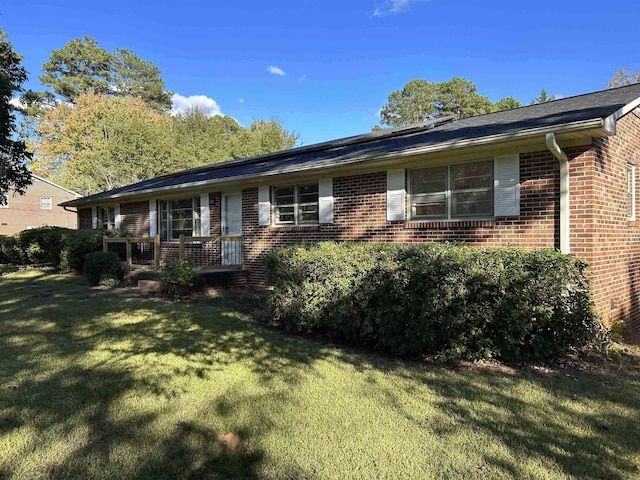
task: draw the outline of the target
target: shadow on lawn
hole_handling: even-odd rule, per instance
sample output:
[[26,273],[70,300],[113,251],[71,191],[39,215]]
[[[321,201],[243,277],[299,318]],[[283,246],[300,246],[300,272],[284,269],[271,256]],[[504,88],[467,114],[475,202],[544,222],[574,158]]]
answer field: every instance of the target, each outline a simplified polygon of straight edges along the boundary
[[[50,436],[73,447],[60,449],[65,454],[46,459],[25,475],[20,474],[21,463],[0,463],[0,479],[13,475],[46,478],[93,478],[105,475],[121,478],[258,478],[264,454],[251,437],[265,432],[266,425],[237,425],[233,433],[205,427],[189,420],[177,422],[170,432],[153,430],[160,411],[133,412],[113,417],[120,402],[132,393],[156,396],[168,403],[185,393],[171,381],[178,377],[206,380],[212,371],[223,369],[233,362],[243,361],[260,382],[267,383],[274,379],[293,385],[298,381],[298,373],[323,355],[320,345],[282,337],[246,320],[240,306],[226,300],[173,304],[150,299],[126,298],[86,288],[80,278],[38,273],[26,279],[13,279],[0,294],[0,390],[0,438],[23,429],[37,431],[39,438],[23,449],[24,458],[42,455],[42,451],[56,448]],[[222,424],[228,423],[236,408],[260,404],[260,398],[245,398],[235,392],[233,409],[219,398],[200,408],[215,412]],[[118,470],[119,457],[135,450],[140,442],[151,445],[152,455]],[[142,376],[130,360],[134,355],[159,367]],[[181,357],[180,368],[161,363],[170,355]],[[103,356],[86,367],[85,358],[103,351]],[[287,478],[311,478],[293,468]],[[130,323],[119,319],[138,314],[143,319]]]
[[[619,372],[585,372],[572,369],[560,369],[546,373],[524,369],[501,369],[490,371],[474,366],[462,368],[429,366],[385,360],[374,361],[370,365],[409,381],[404,393],[433,403],[430,396],[434,391],[438,397],[435,405],[442,414],[442,419],[416,417],[414,413],[406,408],[396,392],[379,385],[391,407],[419,428],[429,430],[446,443],[448,436],[456,437],[461,426],[506,447],[510,454],[497,457],[489,455],[484,457],[485,465],[473,467],[515,478],[530,478],[532,474],[524,464],[524,460],[539,459],[541,464],[555,465],[566,475],[578,478],[636,478],[640,473],[640,464],[627,460],[640,452],[640,387],[640,378],[637,373]],[[534,397],[538,388],[548,401],[522,395],[523,381],[532,384]],[[342,356],[346,362],[354,357]],[[425,390],[416,386],[418,381]]]

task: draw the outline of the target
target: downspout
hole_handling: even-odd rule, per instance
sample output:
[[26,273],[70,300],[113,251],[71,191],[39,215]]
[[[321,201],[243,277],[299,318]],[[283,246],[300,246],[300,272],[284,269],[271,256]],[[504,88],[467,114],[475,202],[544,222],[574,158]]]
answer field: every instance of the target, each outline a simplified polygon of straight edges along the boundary
[[560,251],[566,254],[570,254],[570,211],[569,194],[570,190],[569,171],[569,163],[568,158],[557,143],[556,138],[554,133],[547,133],[545,139],[547,147],[560,162]]

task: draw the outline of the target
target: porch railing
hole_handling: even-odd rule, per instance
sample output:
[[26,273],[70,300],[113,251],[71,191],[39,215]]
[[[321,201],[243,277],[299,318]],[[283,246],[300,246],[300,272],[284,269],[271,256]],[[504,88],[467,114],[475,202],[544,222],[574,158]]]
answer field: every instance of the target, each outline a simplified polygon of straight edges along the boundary
[[122,261],[126,262],[128,267],[132,267],[159,266],[160,258],[160,236],[150,237],[109,237],[103,236],[103,251],[113,251],[117,253]]
[[148,266],[159,267],[162,259],[178,256],[180,258],[188,258],[192,260],[197,269],[218,268],[244,268],[244,249],[242,236],[201,236],[197,237],[180,235],[178,244],[170,243],[161,245],[160,238],[157,234],[155,237],[103,237],[103,251],[115,251],[129,267],[141,267]]

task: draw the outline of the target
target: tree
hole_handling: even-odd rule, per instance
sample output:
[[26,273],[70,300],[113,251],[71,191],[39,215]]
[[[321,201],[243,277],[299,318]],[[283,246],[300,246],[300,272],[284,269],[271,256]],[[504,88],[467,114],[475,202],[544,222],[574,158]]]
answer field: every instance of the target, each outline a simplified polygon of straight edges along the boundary
[[494,111],[501,111],[519,108],[525,106],[521,102],[512,96],[498,100],[494,105]]
[[112,54],[99,46],[93,38],[86,36],[82,39],[78,38],[70,41],[60,50],[53,49],[49,62],[42,65],[44,73],[40,78],[42,84],[48,86],[57,94],[61,96],[66,100],[73,103],[78,96],[89,91],[98,94],[110,94]]
[[77,97],[85,93],[103,94],[113,96],[133,96],[141,99],[156,109],[170,109],[172,93],[165,90],[165,83],[161,76],[160,69],[151,62],[140,58],[133,51],[126,49],[117,49],[112,53],[100,47],[95,39],[85,35],[85,37],[71,40],[60,50],[53,50],[49,61],[43,65],[44,74],[40,78],[41,82],[70,103],[75,103]]
[[542,88],[540,95],[532,100],[530,104],[531,105],[533,105],[545,103],[551,101],[556,100],[556,96],[554,95],[549,96],[547,90],[544,88]]
[[299,135],[295,132],[290,132],[284,129],[280,120],[275,118],[268,121],[260,119],[254,120],[248,129],[244,129],[235,139],[235,147],[232,152],[235,158],[240,158],[276,152],[296,147],[299,143]]
[[22,58],[13,49],[12,44],[8,42],[6,33],[0,28],[0,205],[6,204],[8,191],[12,190],[20,194],[24,194],[27,188],[31,183],[31,176],[26,163],[30,158],[30,154],[27,150],[24,141],[15,139],[16,129],[15,107],[10,103],[15,93],[21,92],[22,85],[27,79],[27,72],[20,64]]
[[396,127],[408,124],[420,122],[433,118],[438,115],[438,109],[436,105],[437,84],[421,79],[416,79],[407,83],[402,90],[398,90],[391,93],[388,97],[388,103],[382,107],[380,114],[381,118],[381,124]]
[[132,51],[127,49],[116,49],[113,55],[112,68],[112,77],[116,94],[126,96],[131,95],[140,98],[152,107],[159,109],[170,109],[172,105],[171,92],[166,91],[165,83],[161,76],[160,69],[151,62],[140,58]]
[[607,85],[608,88],[614,88],[632,84],[636,83],[640,83],[640,71],[630,71],[628,67],[625,66],[616,70],[613,76],[610,80]]
[[406,84],[402,90],[392,92],[388,98],[388,102],[381,110],[381,124],[395,127],[451,115],[460,118],[491,112],[494,107],[488,98],[479,94],[475,85],[470,81],[461,77],[455,77],[445,82],[435,83],[420,79],[414,80]]
[[169,116],[146,105],[141,99],[133,97],[110,97],[103,94],[86,93],[78,96],[75,104],[61,103],[45,112],[37,128],[41,138],[36,149],[37,157],[33,165],[46,176],[66,187],[86,195],[126,185],[178,170],[183,166],[173,158],[172,122]]
[[235,158],[232,152],[235,138],[243,128],[231,117],[219,115],[210,117],[201,109],[195,107],[173,117],[174,146],[174,155],[180,159],[183,168],[189,168],[223,161]]

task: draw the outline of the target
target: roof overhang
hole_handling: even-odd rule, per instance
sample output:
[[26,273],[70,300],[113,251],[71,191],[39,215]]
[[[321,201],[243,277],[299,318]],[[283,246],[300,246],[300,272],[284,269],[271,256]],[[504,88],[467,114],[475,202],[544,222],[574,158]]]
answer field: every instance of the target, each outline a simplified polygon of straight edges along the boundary
[[[585,144],[595,137],[605,137],[615,134],[615,124],[618,119],[640,104],[640,97],[635,105],[627,110],[628,105],[605,119],[597,118],[558,125],[541,127],[474,138],[453,140],[430,145],[423,145],[377,155],[364,155],[341,161],[338,165],[320,161],[311,166],[290,165],[282,168],[276,168],[260,174],[253,174],[191,182],[130,192],[123,192],[102,196],[98,199],[82,198],[65,202],[59,205],[79,207],[126,201],[143,200],[147,198],[168,197],[179,193],[187,193],[209,187],[221,190],[255,186],[275,177],[286,175],[290,177],[319,176],[345,172],[355,173],[364,170],[389,167],[406,162],[418,157],[456,154],[463,150],[480,153],[500,149],[525,149],[535,147],[545,148],[545,138],[547,133],[554,133],[558,142],[582,140]],[[217,164],[217,168],[223,168],[222,164]]]

